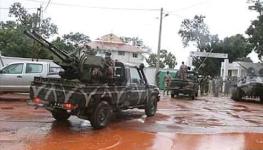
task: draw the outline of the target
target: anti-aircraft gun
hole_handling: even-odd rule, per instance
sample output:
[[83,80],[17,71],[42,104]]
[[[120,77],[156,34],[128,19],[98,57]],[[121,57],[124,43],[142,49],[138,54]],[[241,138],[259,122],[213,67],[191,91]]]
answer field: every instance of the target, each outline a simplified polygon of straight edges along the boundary
[[[82,119],[89,120],[92,126],[97,129],[106,127],[110,120],[113,113],[122,110],[134,108],[144,109],[147,116],[154,116],[157,109],[157,103],[159,100],[159,91],[156,86],[148,84],[146,76],[143,69],[144,65],[137,66],[123,63],[118,61],[113,61],[107,54],[104,58],[90,54],[89,52],[84,52],[78,57],[59,49],[47,41],[34,31],[32,32],[27,31],[24,33],[51,51],[56,56],[61,59],[62,63],[59,63],[65,71],[61,75],[62,79],[52,78],[35,77],[35,78],[30,87],[30,99],[35,108],[42,107],[51,112],[52,116],[58,121],[66,121],[72,114]],[[77,79],[80,81],[70,80],[72,79]]]
[[29,37],[31,38],[49,50],[62,61],[58,64],[65,70],[62,72],[60,72],[60,76],[65,79],[70,79],[68,80],[76,79],[80,80],[82,82],[86,82],[91,79],[90,78],[91,66],[101,68],[102,71],[106,64],[104,58],[90,54],[87,52],[82,52],[80,56],[79,57],[74,54],[70,54],[63,50],[59,49],[55,46],[42,37],[41,35],[34,31],[25,31],[24,33]]

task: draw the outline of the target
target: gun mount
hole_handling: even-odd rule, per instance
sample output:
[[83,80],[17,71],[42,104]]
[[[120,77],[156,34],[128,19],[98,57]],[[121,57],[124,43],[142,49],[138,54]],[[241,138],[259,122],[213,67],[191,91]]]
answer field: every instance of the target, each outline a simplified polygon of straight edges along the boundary
[[92,68],[90,67],[95,67],[103,69],[105,66],[105,62],[104,58],[98,56],[90,55],[89,53],[85,52],[82,53],[81,56],[77,57],[77,56],[73,54],[69,54],[69,53],[63,50],[59,49],[55,46],[49,42],[36,32],[34,31],[25,31],[24,33],[29,37],[36,41],[37,42],[42,46],[48,49],[49,50],[63,62],[59,63],[59,64],[64,70],[64,72],[60,72],[60,76],[65,79],[69,79],[70,80],[74,79],[78,79],[82,82],[87,82],[87,80],[90,80],[90,73]]

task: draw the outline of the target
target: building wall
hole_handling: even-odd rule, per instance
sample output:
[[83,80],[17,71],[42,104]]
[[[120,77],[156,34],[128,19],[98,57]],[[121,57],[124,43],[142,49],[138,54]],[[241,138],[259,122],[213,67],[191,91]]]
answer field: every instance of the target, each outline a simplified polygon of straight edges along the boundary
[[[145,59],[143,55],[141,54],[143,53],[133,53],[129,52],[117,51],[111,51],[112,56],[111,54],[111,56],[113,60],[117,60],[122,62],[124,63],[128,63],[138,65],[144,62],[144,58]],[[105,52],[103,51],[101,51],[97,53],[97,55],[105,57],[103,56],[105,56]],[[134,54],[137,54],[137,57],[134,57]]]
[[[228,78],[229,77],[233,77],[242,78],[240,77],[244,74],[241,74],[242,67],[239,67],[241,66],[237,63],[235,62],[231,63],[227,63],[226,68]],[[223,79],[224,71],[225,71],[224,68],[224,62],[222,62],[221,65],[221,72],[220,74]]]
[[[144,59],[144,58],[141,53],[137,53],[125,52],[121,52],[122,53],[125,55],[120,55],[120,52],[113,52],[112,53],[112,58],[115,59],[116,59],[122,62],[134,64],[139,64],[143,63]],[[137,55],[137,57],[134,57],[134,55]]]
[[[240,66],[240,62],[238,63],[239,62],[234,62],[232,63],[228,63],[227,66],[227,70],[228,74],[226,74],[230,77],[237,77],[239,79],[245,77],[247,74],[247,70],[243,68],[245,67]],[[221,77],[223,77],[224,68],[223,67],[223,63],[221,63]],[[257,64],[250,63],[252,66]]]

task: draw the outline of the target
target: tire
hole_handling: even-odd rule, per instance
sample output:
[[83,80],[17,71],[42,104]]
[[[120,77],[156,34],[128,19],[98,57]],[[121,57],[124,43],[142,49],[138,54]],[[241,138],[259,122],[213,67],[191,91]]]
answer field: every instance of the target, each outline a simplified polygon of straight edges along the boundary
[[242,100],[242,90],[238,88],[235,88],[232,93],[231,99],[235,100],[233,101],[238,101]]
[[174,98],[174,94],[171,94],[171,98]]
[[194,94],[191,94],[191,99],[194,100],[195,100],[195,97],[196,93],[192,93]]
[[71,116],[70,115],[66,110],[61,109],[57,109],[51,112],[53,117],[58,121],[64,121],[69,120],[67,119]]
[[105,101],[102,101],[97,104],[96,104],[94,109],[90,117],[90,121],[93,128],[96,129],[100,129],[106,127],[110,121],[111,117],[113,113],[112,107],[111,107],[109,103]]
[[145,105],[145,113],[147,116],[148,117],[154,116],[157,110],[157,97],[155,96],[151,96],[149,100],[148,99]]
[[263,96],[260,96],[260,102],[263,103]]

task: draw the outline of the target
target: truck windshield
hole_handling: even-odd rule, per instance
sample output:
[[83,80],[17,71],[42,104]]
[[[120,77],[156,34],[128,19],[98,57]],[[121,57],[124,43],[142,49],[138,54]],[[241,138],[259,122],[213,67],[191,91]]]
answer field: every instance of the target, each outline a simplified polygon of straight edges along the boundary
[[141,81],[141,77],[137,69],[135,68],[130,68],[130,75],[131,79],[130,82],[133,83],[139,84],[144,81],[142,79]]

